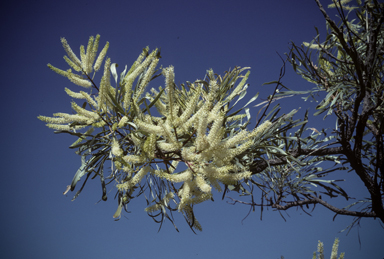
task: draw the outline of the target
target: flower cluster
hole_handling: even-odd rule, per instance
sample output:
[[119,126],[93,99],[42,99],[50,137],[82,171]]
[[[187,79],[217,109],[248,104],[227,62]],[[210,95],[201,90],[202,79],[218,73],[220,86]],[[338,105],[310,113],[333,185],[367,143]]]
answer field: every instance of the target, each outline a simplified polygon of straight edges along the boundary
[[[61,38],[61,41],[68,56],[64,56],[65,60],[71,68],[80,73],[81,74],[74,74],[71,69],[65,71],[48,64],[48,67],[55,72],[68,78],[72,83],[86,88],[90,88],[93,86],[92,81],[89,76],[93,68],[95,72],[99,70],[104,59],[109,46],[108,41],[96,59],[97,52],[100,38],[100,34],[95,37],[90,37],[86,51],[83,45],[80,48],[80,60],[70,47],[65,38]],[[39,116],[38,118],[43,121],[47,122],[47,126],[52,129],[69,131],[83,128],[92,125],[96,125],[100,124],[101,118],[97,112],[98,108],[100,105],[100,98],[93,98],[89,93],[82,91],[78,92],[74,92],[67,88],[65,88],[66,93],[71,97],[77,99],[85,99],[92,109],[91,111],[79,106],[74,102],[72,102],[72,109],[78,113],[74,115],[63,113],[56,113],[52,115],[55,117]],[[108,71],[103,73],[107,74],[109,69],[110,68],[106,68]]]
[[[119,205],[114,217],[119,218],[122,209],[132,198],[136,188],[142,193],[143,185],[147,184],[153,198],[145,210],[149,213],[159,211],[168,217],[166,211],[172,201],[176,207],[196,229],[202,229],[193,212],[193,205],[212,199],[212,189],[221,190],[221,185],[231,185],[251,177],[252,173],[245,167],[235,162],[250,150],[272,126],[271,121],[266,121],[250,132],[245,127],[249,118],[245,120],[246,114],[230,113],[233,107],[244,95],[248,86],[246,81],[250,73],[240,74],[249,68],[237,68],[228,72],[222,77],[209,70],[205,81],[198,80],[194,83],[178,88],[174,81],[175,75],[173,66],[163,68],[161,74],[155,75],[160,56],[157,49],[151,52],[147,46],[129,70],[125,69],[118,77],[116,70],[117,64],[111,62],[110,58],[105,59],[103,75],[98,86],[90,74],[99,70],[109,45],[108,41],[96,60],[100,35],[89,39],[87,48],[80,46],[80,59],[76,56],[64,38],[61,40],[67,55],[63,58],[77,74],[70,69],[65,71],[48,64],[49,68],[57,73],[66,77],[74,84],[84,87],[89,90],[76,92],[65,87],[66,93],[72,98],[85,100],[87,105],[79,106],[76,102],[72,102],[72,108],[77,114],[55,113],[53,117],[41,116],[37,118],[47,123],[48,127],[80,137],[72,146],[79,148],[78,152],[82,157],[82,165],[75,175],[69,188],[73,191],[81,177],[95,172],[101,178],[103,190],[103,200],[106,199],[104,164],[108,159],[112,162],[110,178],[115,179],[119,200]],[[160,75],[165,78],[165,88],[153,89],[146,92],[146,88],[151,80]],[[116,83],[116,87],[111,86],[111,74]],[[75,131],[88,127],[84,134]],[[239,97],[236,102],[232,102],[235,97]]]
[[[217,80],[212,80],[204,91],[204,83],[195,83],[186,94],[186,102],[182,104],[178,101],[174,80],[173,66],[163,69],[162,73],[165,77],[165,90],[161,99],[157,101],[156,105],[159,117],[141,114],[133,120],[143,138],[135,138],[135,145],[142,147],[141,155],[126,155],[121,158],[128,163],[136,165],[145,164],[150,164],[156,160],[162,159],[166,161],[173,161],[167,169],[161,168],[150,168],[142,169],[132,178],[123,180],[116,185],[119,190],[125,192],[134,187],[138,179],[144,178],[144,172],[154,175],[172,183],[182,183],[182,187],[175,194],[179,199],[177,209],[186,215],[190,215],[191,206],[212,198],[212,186],[221,192],[220,184],[229,185],[251,177],[251,172],[234,164],[234,158],[246,152],[264,132],[270,128],[273,123],[266,121],[258,127],[251,131],[243,129],[230,133],[227,128],[226,121],[228,117],[228,103],[230,99],[219,99],[220,86]],[[149,211],[164,208],[159,205],[169,200],[169,196],[165,196],[155,205],[151,205]],[[178,173],[176,169],[179,164],[183,164],[188,168]],[[240,92],[243,87],[241,84],[236,90]],[[232,94],[229,98],[236,97]]]

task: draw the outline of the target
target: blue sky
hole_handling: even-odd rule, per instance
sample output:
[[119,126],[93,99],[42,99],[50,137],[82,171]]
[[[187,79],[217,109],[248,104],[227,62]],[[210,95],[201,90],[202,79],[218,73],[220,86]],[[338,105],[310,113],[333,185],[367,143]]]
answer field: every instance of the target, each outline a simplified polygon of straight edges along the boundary
[[[166,1],[143,0],[139,1],[83,1],[30,1],[4,1],[0,7],[1,47],[1,75],[2,145],[1,154],[2,168],[0,253],[2,258],[117,258],[139,259],[160,258],[281,258],[311,258],[319,239],[325,243],[326,259],[329,255],[335,236],[340,238],[339,251],[345,251],[347,259],[384,258],[384,231],[377,220],[363,218],[360,230],[356,228],[348,234],[338,232],[351,223],[352,218],[339,216],[332,222],[333,213],[317,205],[311,217],[293,209],[289,210],[286,223],[275,211],[264,211],[262,222],[258,210],[242,221],[250,209],[245,206],[227,204],[226,200],[219,199],[196,206],[196,215],[203,227],[203,232],[194,235],[179,214],[174,216],[180,232],[176,232],[170,223],[166,222],[158,234],[158,226],[144,212],[144,200],[134,201],[128,206],[131,212],[117,222],[111,218],[117,207],[117,201],[113,200],[114,192],[110,193],[108,201],[97,203],[101,195],[100,183],[97,179],[90,181],[76,201],[71,202],[72,194],[67,196],[62,194],[80,165],[80,157],[67,147],[75,140],[70,136],[56,135],[36,118],[39,114],[49,116],[55,112],[71,112],[70,104],[71,98],[64,93],[64,86],[75,90],[76,86],[47,68],[47,63],[67,70],[60,38],[65,37],[76,52],[81,44],[86,45],[90,35],[101,34],[100,46],[110,41],[108,56],[122,67],[133,62],[144,47],[161,48],[163,66],[174,65],[177,83],[203,78],[207,69],[211,68],[219,74],[235,66],[251,66],[249,97],[259,92],[262,99],[271,94],[272,88],[261,84],[278,78],[281,61],[278,55],[288,51],[289,42],[310,41],[315,35],[314,25],[324,34],[325,23],[314,1],[308,0],[287,1],[283,0],[259,1],[242,0]],[[350,180],[342,187],[363,198],[366,194],[363,185],[351,174],[341,172],[336,176]],[[288,67],[283,82],[289,87],[298,90],[312,88]],[[294,108],[310,109],[314,113],[313,104],[303,102],[298,98],[281,103],[283,111],[288,112]],[[332,121],[324,121],[319,117],[311,121],[310,127],[333,127]],[[344,201],[331,201],[338,205],[347,205]],[[322,0],[324,7],[331,1]],[[162,84],[159,79],[156,86]]]

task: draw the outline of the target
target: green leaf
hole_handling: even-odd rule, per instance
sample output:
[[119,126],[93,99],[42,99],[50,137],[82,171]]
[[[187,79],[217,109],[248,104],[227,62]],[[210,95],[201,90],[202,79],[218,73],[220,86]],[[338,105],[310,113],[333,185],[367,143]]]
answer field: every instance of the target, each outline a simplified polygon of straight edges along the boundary
[[277,153],[276,152],[281,154],[285,156],[289,155],[282,149],[278,147],[274,146],[265,146],[265,148],[267,148],[271,151],[269,152],[273,151],[273,153]]
[[261,85],[266,85],[277,84],[280,82],[278,81],[269,81],[271,82],[266,82]]
[[116,84],[117,84],[118,75],[117,74],[116,69],[118,66],[118,64],[116,63],[112,63],[110,67],[110,70],[115,80]]
[[121,204],[119,204],[117,209],[113,216],[113,218],[117,219],[118,220],[120,218],[123,206],[122,202],[119,203]]
[[86,172],[87,164],[85,155],[84,154],[81,158],[81,165],[80,167],[75,174],[72,181],[71,186],[71,190],[72,192],[75,188],[77,183],[80,179],[82,177],[86,174]]
[[120,114],[124,115],[125,113],[124,109],[121,106],[112,95],[108,90],[107,93],[107,94],[112,102],[112,103],[115,109],[116,108],[120,113]]
[[125,75],[127,71],[127,65],[126,65],[124,70],[120,75],[120,83],[122,83],[124,79]]
[[246,107],[247,106],[258,98],[259,93],[258,93],[253,97],[246,103],[244,107]]
[[251,115],[250,116],[249,108],[245,108],[245,112],[247,116],[247,121],[250,121]]
[[232,105],[235,106],[241,99],[245,98],[244,97],[247,93],[246,89],[248,88],[248,85],[245,85],[241,91],[241,93],[239,97],[235,103]]
[[165,89],[164,87],[162,90],[161,88],[161,90],[152,102],[148,105],[146,109],[143,110],[143,114],[147,109],[147,108],[149,109],[156,103],[163,93]]

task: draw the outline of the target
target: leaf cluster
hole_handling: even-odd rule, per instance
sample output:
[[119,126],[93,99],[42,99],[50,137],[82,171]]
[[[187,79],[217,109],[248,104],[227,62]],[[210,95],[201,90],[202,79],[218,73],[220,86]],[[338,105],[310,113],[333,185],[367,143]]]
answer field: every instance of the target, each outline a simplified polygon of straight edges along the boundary
[[[333,149],[328,149],[328,153],[338,153],[338,160],[344,167],[348,167],[357,174],[371,195],[371,199],[364,199],[356,202],[343,209],[350,211],[351,207],[358,204],[366,204],[361,210],[367,218],[372,216],[371,212],[384,220],[383,202],[384,198],[384,158],[383,154],[384,110],[384,83],[383,79],[384,55],[384,5],[376,1],[357,1],[357,5],[346,6],[349,1],[335,1],[329,8],[336,8],[340,19],[337,23],[330,18],[318,0],[315,0],[325,18],[327,31],[325,38],[321,39],[321,35],[317,29],[317,36],[310,42],[305,42],[300,45],[293,43],[287,57],[294,70],[307,81],[313,83],[315,87],[307,91],[295,91],[287,88],[276,95],[277,98],[285,96],[300,95],[307,95],[304,100],[312,98],[318,103],[314,115],[335,116],[336,120],[331,142],[337,147]],[[349,215],[357,215],[353,213]]]

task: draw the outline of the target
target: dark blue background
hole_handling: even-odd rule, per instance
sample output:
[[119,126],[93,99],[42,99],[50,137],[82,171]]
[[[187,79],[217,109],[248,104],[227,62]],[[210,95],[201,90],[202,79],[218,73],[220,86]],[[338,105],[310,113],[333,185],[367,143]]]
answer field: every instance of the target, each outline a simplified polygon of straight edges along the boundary
[[[2,258],[123,258],[136,259],[159,258],[280,258],[311,258],[319,239],[325,243],[325,254],[328,259],[335,236],[341,240],[339,251],[346,251],[346,259],[371,258],[383,258],[384,232],[377,220],[364,219],[360,230],[354,228],[348,236],[338,232],[351,223],[352,218],[339,216],[332,222],[333,213],[318,205],[312,217],[294,209],[289,210],[286,223],[277,212],[264,211],[263,220],[259,220],[259,210],[242,222],[249,208],[241,205],[232,206],[219,199],[196,206],[196,215],[203,227],[203,232],[196,235],[191,232],[180,215],[175,215],[180,234],[167,222],[158,234],[158,227],[144,212],[145,200],[131,203],[128,208],[132,211],[116,223],[112,217],[118,204],[113,199],[114,192],[110,193],[108,202],[97,203],[101,196],[100,181],[91,180],[77,200],[71,203],[72,193],[67,197],[62,194],[80,165],[80,158],[67,148],[76,139],[63,135],[56,135],[35,117],[39,115],[51,116],[55,112],[71,112],[70,104],[71,98],[64,93],[64,86],[75,91],[80,88],[47,68],[47,62],[63,69],[69,68],[62,58],[65,54],[59,39],[64,36],[78,55],[80,44],[86,45],[90,35],[101,34],[100,50],[107,40],[111,45],[107,55],[122,68],[127,63],[129,67],[145,46],[161,47],[162,58],[160,62],[163,66],[174,65],[177,83],[203,78],[207,69],[212,68],[219,74],[235,66],[251,66],[249,98],[259,91],[261,99],[271,94],[273,86],[261,86],[264,82],[276,80],[282,63],[276,52],[284,55],[291,40],[296,42],[309,41],[315,36],[315,25],[324,35],[325,23],[314,1],[306,0],[287,1],[283,0],[259,1],[243,0],[169,1],[119,1],[115,0],[105,1],[4,1],[0,7],[1,57],[1,146],[2,176],[0,192],[1,202],[1,227],[0,254]],[[335,178],[348,178],[351,182],[341,185],[361,197],[367,196],[364,187],[355,176],[340,172]],[[312,88],[288,67],[284,83],[295,90]],[[314,113],[313,105],[296,98],[282,103],[284,113],[300,106],[302,111],[308,108]],[[310,122],[309,126],[318,128],[335,126],[332,120],[323,121],[321,115]],[[160,79],[150,84],[153,88],[164,82]],[[347,205],[344,201],[330,201],[336,205]],[[329,11],[333,18],[336,11]],[[325,6],[331,2],[323,0]],[[362,243],[360,248],[359,235]]]

